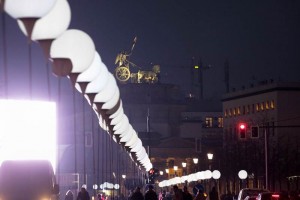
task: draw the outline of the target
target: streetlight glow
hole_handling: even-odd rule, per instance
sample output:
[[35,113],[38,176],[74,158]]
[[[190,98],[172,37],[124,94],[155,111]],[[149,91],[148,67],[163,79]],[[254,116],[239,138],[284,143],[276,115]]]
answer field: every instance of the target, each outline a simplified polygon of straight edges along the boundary
[[198,158],[193,158],[193,160],[194,164],[198,164]]
[[213,158],[213,154],[211,153],[207,153],[207,156],[209,160],[212,160]]

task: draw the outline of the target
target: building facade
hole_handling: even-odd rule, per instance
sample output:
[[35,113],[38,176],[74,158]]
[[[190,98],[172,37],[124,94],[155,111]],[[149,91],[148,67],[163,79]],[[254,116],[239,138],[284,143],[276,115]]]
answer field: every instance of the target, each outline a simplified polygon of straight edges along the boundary
[[[300,98],[300,83],[269,82],[265,81],[254,87],[225,94],[222,99],[223,104],[224,124],[223,142],[224,148],[223,163],[224,175],[226,176],[227,190],[237,192],[242,183],[250,187],[254,187],[267,188],[273,191],[288,190],[298,188],[298,177],[300,173],[300,164],[299,160],[300,156],[300,150],[299,146],[300,138],[300,106],[299,102]],[[248,176],[246,180],[239,180],[237,175],[239,170],[247,170]],[[241,123],[245,125],[244,133],[242,133],[240,127]]]

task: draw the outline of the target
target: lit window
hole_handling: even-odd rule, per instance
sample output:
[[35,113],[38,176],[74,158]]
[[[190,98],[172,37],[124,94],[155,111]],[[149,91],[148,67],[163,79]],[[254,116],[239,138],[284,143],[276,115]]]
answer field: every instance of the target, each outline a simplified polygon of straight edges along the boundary
[[241,114],[240,109],[240,107],[238,107],[237,110],[237,115],[240,115]]
[[264,108],[264,103],[261,103],[260,106],[260,110],[262,110],[263,112]]
[[273,99],[270,103],[270,108],[273,109],[275,108],[275,104]]
[[222,117],[218,117],[218,127],[221,128],[223,127],[223,118]]
[[214,126],[213,125],[213,118],[211,117],[206,117],[205,120],[205,124],[207,128],[210,127]]
[[231,109],[229,109],[229,113],[228,113],[230,117],[232,114]]
[[224,116],[227,117],[227,111],[228,113],[227,108],[224,113]]
[[250,112],[250,105],[247,105],[246,109],[246,113],[249,114]]
[[236,114],[236,108],[234,108],[233,111],[233,116],[237,115]]
[[269,109],[269,101],[266,101],[265,104],[266,111],[267,110]]
[[259,104],[257,103],[255,107],[255,109],[258,113],[259,111]]

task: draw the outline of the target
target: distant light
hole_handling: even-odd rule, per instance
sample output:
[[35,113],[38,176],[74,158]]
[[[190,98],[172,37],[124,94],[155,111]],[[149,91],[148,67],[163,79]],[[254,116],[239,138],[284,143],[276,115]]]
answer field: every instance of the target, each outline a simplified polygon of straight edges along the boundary
[[195,67],[194,65],[194,69],[198,69],[199,67],[197,64]]
[[244,170],[240,170],[238,174],[239,178],[242,179],[246,179],[248,175],[246,171]]
[[221,176],[221,175],[220,171],[216,170],[215,169],[212,173],[212,177],[215,179],[219,179]]
[[178,170],[178,166],[174,166],[174,170],[177,171]]
[[213,158],[213,154],[211,153],[207,153],[207,156],[209,160],[212,160]]
[[0,100],[0,165],[5,160],[49,160],[51,163],[54,171],[56,167],[56,106],[54,102],[31,101],[17,100]]
[[199,163],[198,162],[198,158],[193,158],[194,165],[195,164]]
[[163,171],[160,171],[160,175],[163,175]]
[[246,125],[244,124],[240,124],[239,127],[241,129],[245,129],[246,127]]
[[186,162],[182,162],[182,167],[186,167],[187,163]]

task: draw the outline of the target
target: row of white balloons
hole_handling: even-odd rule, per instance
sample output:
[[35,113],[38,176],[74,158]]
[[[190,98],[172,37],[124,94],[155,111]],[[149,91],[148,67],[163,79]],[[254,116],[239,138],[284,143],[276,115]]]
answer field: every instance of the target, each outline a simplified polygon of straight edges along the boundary
[[194,173],[184,176],[179,177],[175,177],[171,179],[167,180],[164,180],[159,183],[159,187],[166,187],[178,184],[187,182],[191,182],[200,180],[211,179],[211,178],[215,179],[219,179],[221,176],[221,175],[220,171],[216,170],[212,171],[208,170],[204,171],[202,171]]
[[71,11],[67,0],[7,0],[0,1],[0,5],[8,15],[16,19],[22,32],[28,37],[29,41],[34,41],[39,43],[43,49],[46,56],[52,63],[52,71],[56,76],[67,77],[71,80],[75,88],[84,95],[99,118],[99,125],[111,134],[115,141],[122,145],[126,149],[133,160],[138,166],[143,167],[148,171],[152,168],[152,164],[146,151],[142,144],[142,142],[131,125],[123,109],[120,97],[120,92],[114,77],[108,70],[106,66],[102,61],[100,56],[96,49],[93,41],[88,34],[80,30],[74,29],[68,29],[71,19]]

